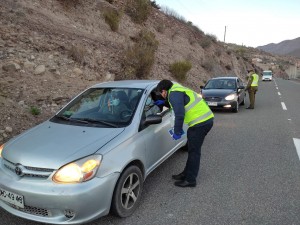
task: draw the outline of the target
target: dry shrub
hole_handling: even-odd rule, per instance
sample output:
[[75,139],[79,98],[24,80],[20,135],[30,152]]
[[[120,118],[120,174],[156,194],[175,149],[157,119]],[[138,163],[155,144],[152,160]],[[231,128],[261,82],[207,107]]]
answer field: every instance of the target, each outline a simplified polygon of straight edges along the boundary
[[80,0],[58,0],[59,3],[66,9],[68,9],[72,7],[76,7],[80,2]]
[[207,38],[209,38],[212,42],[216,43],[217,42],[217,38],[216,35],[212,34],[206,34]]
[[222,53],[221,49],[218,48],[215,53],[216,55],[216,56],[220,57]]
[[179,61],[172,64],[171,64],[169,69],[172,74],[180,81],[182,81],[186,80],[186,76],[188,71],[192,68],[192,64],[188,61],[187,60],[183,61]]
[[228,70],[231,70],[231,65],[227,65],[224,67]]
[[161,33],[165,33],[164,32],[166,28],[166,26],[162,20],[158,20],[156,24],[155,23],[155,28],[157,32]]
[[155,58],[155,52],[158,47],[159,42],[155,39],[155,35],[151,32],[146,30],[141,30],[137,37],[135,37],[135,44],[131,47],[125,51],[125,55],[123,64],[124,68],[124,75],[128,78],[146,78],[150,74]]
[[85,57],[87,53],[86,49],[83,46],[79,45],[74,46],[74,44],[69,51],[69,56],[77,62],[81,64],[83,64],[85,59]]
[[151,4],[149,0],[127,0],[126,6],[125,9],[126,12],[131,18],[135,23],[141,24],[147,20],[150,14],[152,8]]
[[208,59],[204,61],[201,65],[202,67],[208,71],[212,71],[213,69],[213,64],[214,64],[212,60],[210,59]]
[[103,13],[103,14],[105,21],[110,27],[112,31],[117,31],[119,27],[119,25],[121,18],[121,12],[120,14],[117,10],[111,9],[105,9]]
[[174,40],[175,38],[175,37],[179,36],[180,32],[176,30],[176,31],[173,32],[171,36],[171,39]]
[[200,46],[204,49],[210,47],[211,43],[212,43],[210,38],[205,37],[203,38],[199,41]]
[[151,1],[150,2],[152,7],[157,8],[155,9],[160,9],[160,7],[156,2],[155,0]]

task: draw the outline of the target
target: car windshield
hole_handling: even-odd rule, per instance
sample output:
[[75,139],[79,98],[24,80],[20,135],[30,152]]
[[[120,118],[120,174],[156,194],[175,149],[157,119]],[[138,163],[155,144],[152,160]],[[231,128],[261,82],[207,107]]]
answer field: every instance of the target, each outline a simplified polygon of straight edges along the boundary
[[263,72],[263,76],[272,76],[272,72]]
[[65,123],[77,125],[88,126],[115,127],[120,127],[127,126],[131,121],[143,91],[142,89],[124,88],[91,88],[86,91],[77,97],[72,101],[50,120],[51,122]]
[[213,80],[209,80],[207,84],[206,84],[204,88],[207,89],[236,89],[236,84],[235,80],[231,79],[211,79]]

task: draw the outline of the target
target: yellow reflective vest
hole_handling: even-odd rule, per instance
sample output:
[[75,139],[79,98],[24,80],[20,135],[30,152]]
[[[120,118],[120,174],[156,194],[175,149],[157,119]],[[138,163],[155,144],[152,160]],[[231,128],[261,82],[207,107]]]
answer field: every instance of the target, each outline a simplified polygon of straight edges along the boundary
[[[190,99],[189,103],[184,107],[185,109],[184,123],[188,125],[190,127],[195,125],[206,121],[214,117],[213,113],[212,112],[205,101],[200,97],[200,95],[190,89],[189,89],[178,84],[174,84],[168,92],[168,97],[172,91],[175,91],[184,92]],[[172,106],[168,98],[168,101],[172,109]]]
[[253,86],[257,87],[258,86],[259,76],[255,73],[254,72],[251,76],[253,77],[253,82],[252,80],[251,86]]

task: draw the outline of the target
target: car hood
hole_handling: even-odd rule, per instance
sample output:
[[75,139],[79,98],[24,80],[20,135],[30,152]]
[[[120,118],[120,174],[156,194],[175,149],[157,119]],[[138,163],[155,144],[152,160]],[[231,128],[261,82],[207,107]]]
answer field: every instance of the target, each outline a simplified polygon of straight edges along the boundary
[[232,93],[235,93],[235,91],[231,89],[202,89],[202,93],[204,96],[205,97],[224,97]]
[[5,159],[15,164],[21,164],[25,166],[44,168],[57,169],[66,164],[94,153],[122,132],[125,128],[109,128],[89,127],[68,125],[64,125],[47,121],[35,127],[22,134],[10,141],[6,144],[2,154]]

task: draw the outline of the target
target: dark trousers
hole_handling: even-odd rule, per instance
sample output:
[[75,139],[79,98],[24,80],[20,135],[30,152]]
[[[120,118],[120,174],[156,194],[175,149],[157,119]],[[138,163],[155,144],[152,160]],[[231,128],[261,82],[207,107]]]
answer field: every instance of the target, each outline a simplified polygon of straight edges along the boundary
[[250,106],[248,107],[253,108],[254,108],[255,102],[255,96],[257,91],[257,87],[250,87],[248,91],[249,95]]
[[205,136],[206,136],[213,126],[213,121],[201,126],[200,125],[196,125],[192,127],[188,128],[187,132],[188,146],[188,157],[185,168],[183,172],[188,182],[196,182],[196,180],[199,170],[200,166],[201,150],[202,145],[204,141]]

